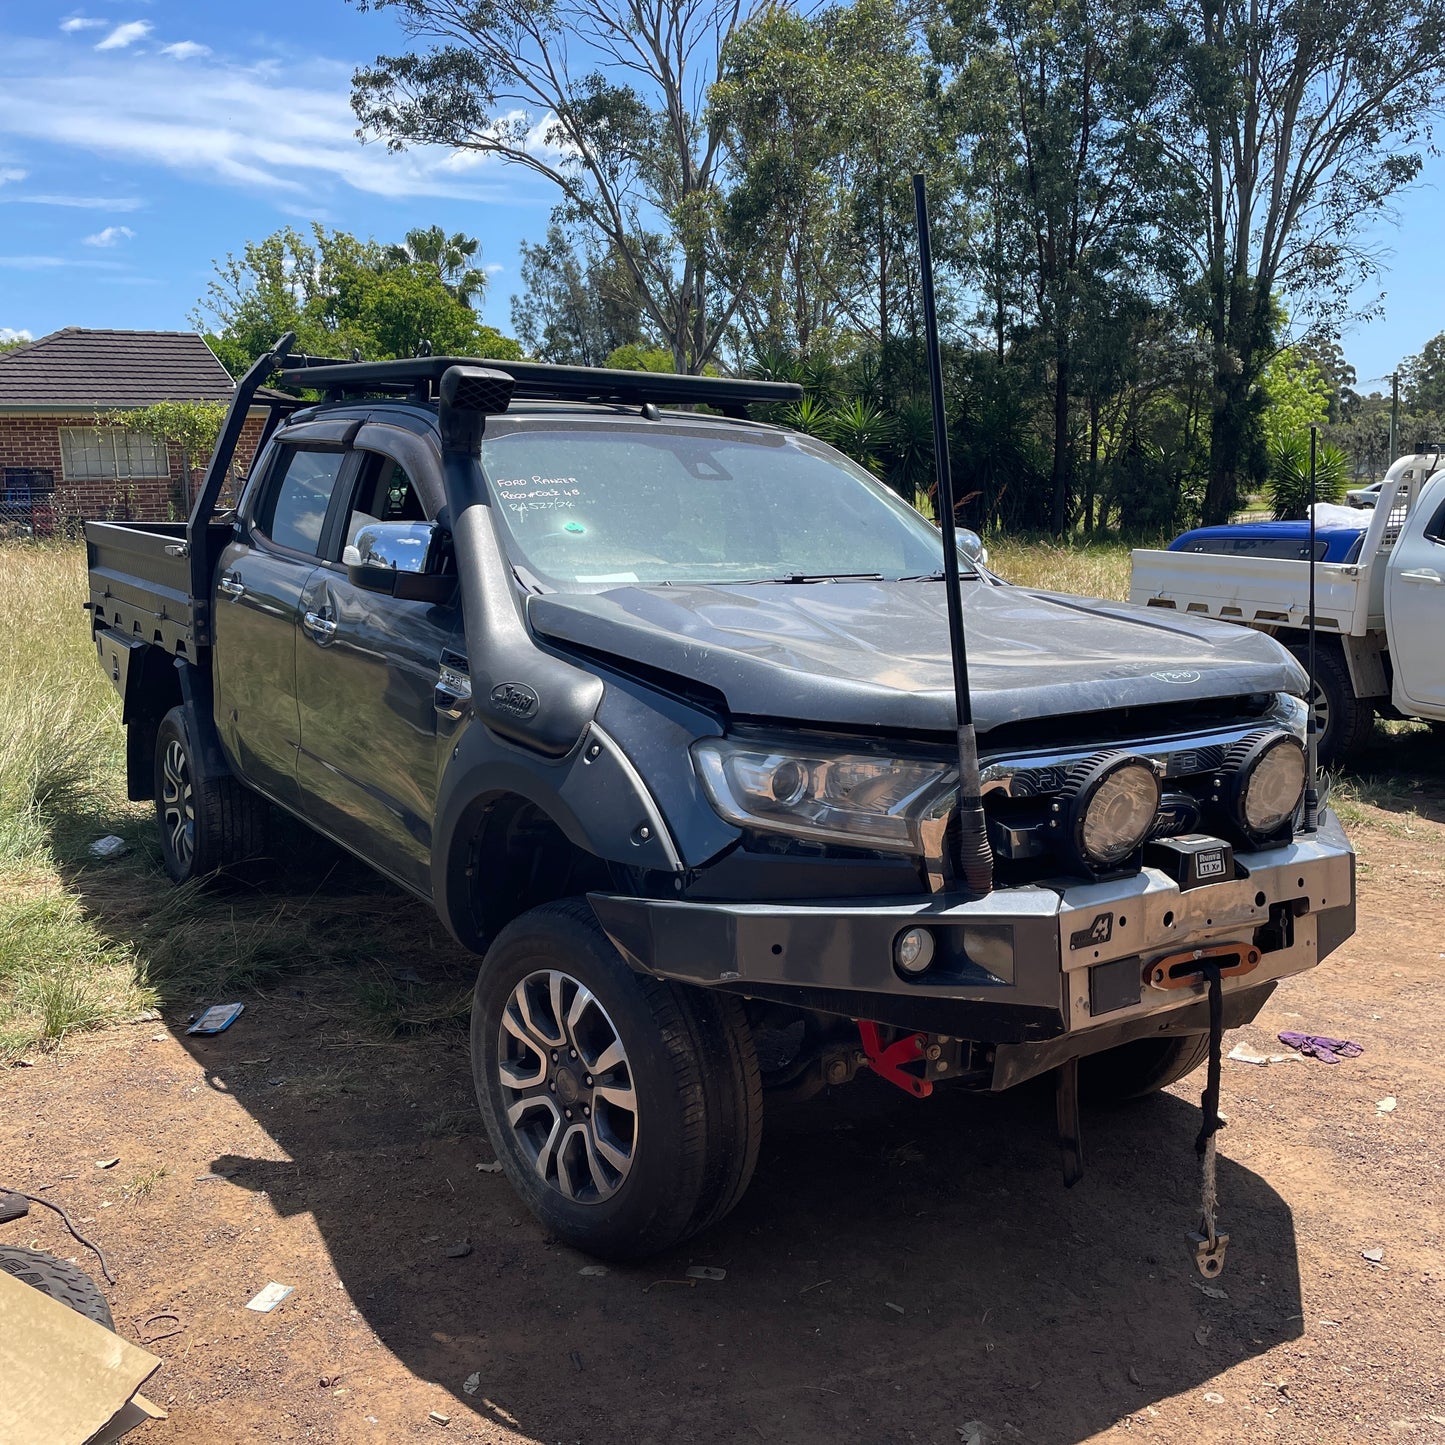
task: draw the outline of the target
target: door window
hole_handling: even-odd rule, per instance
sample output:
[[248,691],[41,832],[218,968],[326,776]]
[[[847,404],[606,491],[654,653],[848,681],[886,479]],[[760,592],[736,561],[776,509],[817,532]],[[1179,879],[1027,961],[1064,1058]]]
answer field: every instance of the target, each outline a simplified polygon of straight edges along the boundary
[[429,520],[416,486],[400,463],[379,453],[360,452],[361,466],[351,511],[345,525],[343,541],[346,546],[354,545],[357,533],[364,527],[379,522],[421,522]]
[[284,458],[280,469],[272,481],[257,518],[257,525],[264,534],[280,546],[312,556],[319,555],[324,524],[339,474],[346,459],[345,452],[294,449]]

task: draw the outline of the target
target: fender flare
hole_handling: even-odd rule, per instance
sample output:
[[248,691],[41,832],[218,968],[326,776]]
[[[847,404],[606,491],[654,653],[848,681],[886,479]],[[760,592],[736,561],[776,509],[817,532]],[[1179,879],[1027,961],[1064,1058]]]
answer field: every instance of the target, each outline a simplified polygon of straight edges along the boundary
[[595,721],[587,725],[577,746],[562,758],[551,758],[509,742],[474,720],[455,744],[441,780],[432,845],[432,893],[437,912],[459,942],[475,951],[486,939],[473,900],[477,867],[471,844],[491,811],[505,797],[522,797],[549,818],[572,844],[597,858],[627,867],[673,874],[680,889],[684,868],[678,849],[660,809],[625,753]]

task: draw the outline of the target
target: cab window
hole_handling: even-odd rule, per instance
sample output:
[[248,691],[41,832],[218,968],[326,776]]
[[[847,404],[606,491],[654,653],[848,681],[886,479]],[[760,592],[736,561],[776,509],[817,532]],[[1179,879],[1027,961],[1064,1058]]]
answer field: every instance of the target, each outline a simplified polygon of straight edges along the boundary
[[283,456],[280,466],[273,477],[256,519],[256,525],[264,535],[279,546],[313,556],[319,555],[324,524],[346,453],[295,448]]
[[344,530],[343,545],[353,545],[357,534],[362,527],[378,522],[424,521],[428,518],[416,486],[400,463],[379,453],[359,452],[361,463],[352,505]]

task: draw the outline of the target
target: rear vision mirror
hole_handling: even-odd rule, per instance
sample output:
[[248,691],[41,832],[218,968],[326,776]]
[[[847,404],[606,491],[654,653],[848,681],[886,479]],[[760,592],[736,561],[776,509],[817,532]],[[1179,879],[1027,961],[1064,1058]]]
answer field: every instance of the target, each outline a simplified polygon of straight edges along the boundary
[[966,528],[956,528],[956,538],[959,552],[972,565],[987,565],[987,549],[978,533]]
[[350,583],[358,588],[406,600],[442,603],[452,598],[456,584],[455,574],[443,571],[449,560],[449,535],[438,524],[421,521],[384,522],[366,519],[354,530],[342,556]]

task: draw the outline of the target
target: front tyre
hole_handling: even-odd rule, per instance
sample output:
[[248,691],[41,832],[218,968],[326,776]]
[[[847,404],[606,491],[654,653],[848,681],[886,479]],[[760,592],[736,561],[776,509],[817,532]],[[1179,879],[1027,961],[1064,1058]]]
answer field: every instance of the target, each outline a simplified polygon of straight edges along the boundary
[[586,900],[567,900],[534,908],[505,927],[488,951],[478,975],[471,1020],[471,1054],[478,1101],[492,1144],[510,1182],[540,1221],[562,1241],[601,1258],[638,1258],[666,1249],[722,1218],[740,1200],[755,1166],[761,1130],[762,1095],[755,1052],[740,1000],[728,995],[683,987],[632,972],[604,934]]
[[1206,1061],[1209,1045],[1209,1034],[1190,1034],[1173,1037],[1148,1038],[1132,1041],[1080,1059],[1080,1092],[1092,1103],[1106,1105],[1123,1103],[1156,1093],[1185,1077]]
[[220,869],[257,855],[264,850],[267,816],[266,803],[231,775],[215,777],[208,774],[194,741],[185,707],[175,707],[166,714],[157,730],[155,761],[155,806],[163,863],[167,873],[177,884],[203,878]]

